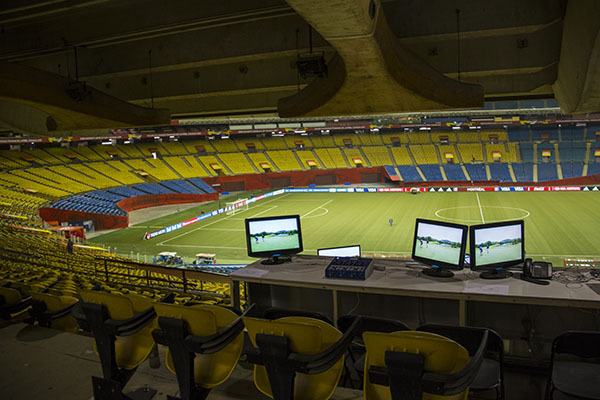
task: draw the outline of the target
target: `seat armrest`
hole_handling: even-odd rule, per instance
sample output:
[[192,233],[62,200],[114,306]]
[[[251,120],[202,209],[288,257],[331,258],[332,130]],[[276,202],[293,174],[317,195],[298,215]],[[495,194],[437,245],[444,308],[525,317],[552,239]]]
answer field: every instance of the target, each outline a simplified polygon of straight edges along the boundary
[[151,322],[156,316],[156,312],[152,306],[134,317],[124,320],[117,320],[109,319],[104,322],[109,334],[116,336],[129,336],[138,332]]
[[357,317],[350,327],[346,331],[340,339],[324,351],[320,353],[312,355],[303,355],[294,353],[290,355],[289,360],[297,364],[297,371],[302,373],[311,374],[317,374],[326,371],[338,361],[346,352],[357,332],[361,330],[362,321],[361,317]]
[[469,363],[461,370],[453,374],[448,375],[431,373],[423,373],[423,391],[428,393],[448,396],[460,393],[466,389],[474,380],[482,364],[487,344],[488,334],[488,330],[483,330],[481,341],[477,351],[470,359]]
[[219,351],[228,345],[244,330],[244,326],[242,318],[252,313],[255,309],[255,305],[253,304],[244,311],[238,318],[225,328],[213,335],[203,337],[188,335],[184,340],[187,349],[191,352],[202,354],[211,354]]

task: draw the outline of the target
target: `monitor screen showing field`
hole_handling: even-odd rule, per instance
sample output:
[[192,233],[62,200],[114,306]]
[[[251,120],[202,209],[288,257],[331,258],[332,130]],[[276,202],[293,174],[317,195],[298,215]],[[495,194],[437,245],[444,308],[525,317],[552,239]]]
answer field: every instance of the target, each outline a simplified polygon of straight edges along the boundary
[[416,231],[414,249],[414,255],[420,257],[449,264],[456,265],[460,264],[461,249],[462,245],[463,229],[419,222]]
[[318,249],[318,256],[344,257],[360,257],[360,246],[345,246],[347,247],[342,247],[322,249]]
[[266,252],[277,253],[300,248],[300,237],[298,231],[297,218],[286,218],[284,219],[263,220],[257,221],[249,221],[248,228],[249,241],[252,253]]
[[522,239],[521,234],[522,230],[520,224],[480,229],[474,231],[475,253],[470,256],[475,258],[475,264],[478,266],[504,263],[510,261],[520,260],[522,257]]

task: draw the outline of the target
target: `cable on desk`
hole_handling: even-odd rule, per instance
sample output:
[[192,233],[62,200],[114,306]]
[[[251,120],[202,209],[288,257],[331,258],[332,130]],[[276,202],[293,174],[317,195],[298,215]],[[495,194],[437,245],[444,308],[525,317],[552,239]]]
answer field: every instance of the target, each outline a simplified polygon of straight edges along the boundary
[[360,304],[360,297],[359,292],[355,292],[356,296],[357,299],[356,304],[348,313],[345,314],[350,315],[358,308],[358,307]]
[[552,279],[558,282],[564,284],[568,288],[574,289],[578,288],[583,287],[583,284],[588,282],[593,279],[589,274],[590,273],[582,272],[580,269],[571,267],[563,270],[554,271],[552,275]]

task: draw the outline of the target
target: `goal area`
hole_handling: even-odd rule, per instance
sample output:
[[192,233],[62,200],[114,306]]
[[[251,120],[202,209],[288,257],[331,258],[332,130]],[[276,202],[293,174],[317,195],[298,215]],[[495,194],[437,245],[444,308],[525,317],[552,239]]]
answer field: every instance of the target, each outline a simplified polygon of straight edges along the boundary
[[242,211],[245,211],[249,209],[248,202],[247,204],[248,198],[243,198],[245,199],[239,199],[235,201],[230,202],[226,202],[225,211],[227,216],[228,215],[234,215]]

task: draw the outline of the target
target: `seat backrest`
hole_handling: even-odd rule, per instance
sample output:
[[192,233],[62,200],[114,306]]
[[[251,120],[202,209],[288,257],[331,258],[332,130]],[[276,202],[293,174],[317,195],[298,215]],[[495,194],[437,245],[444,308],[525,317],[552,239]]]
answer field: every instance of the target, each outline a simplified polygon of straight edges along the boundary
[[[361,328],[357,331],[356,335],[362,335],[362,333],[367,331],[376,332],[388,333],[407,330],[411,329],[402,322],[392,319],[368,316],[360,316],[361,320]],[[358,315],[343,315],[338,320],[338,327],[342,332],[346,332],[354,322]]]
[[[290,351],[294,353],[309,355],[320,353],[328,348],[341,338],[341,332],[331,325],[318,319],[303,317],[288,317],[272,320],[244,317],[243,320],[253,346],[257,347],[256,340],[256,334],[263,334],[285,336],[288,340]],[[310,375],[297,373],[294,386],[294,400],[325,400],[332,396],[341,376],[344,360],[342,356],[339,361],[328,370],[318,374]],[[256,387],[267,396],[273,397],[266,369],[258,364],[255,368],[254,378]]]
[[20,303],[22,299],[21,293],[16,289],[12,288],[4,287],[0,287],[0,294],[4,299],[4,303],[10,305],[14,305]]
[[271,320],[294,316],[312,318],[320,320],[332,325],[334,324],[328,317],[320,313],[307,311],[286,309],[287,308],[272,307],[268,307],[263,314],[263,318]]
[[471,356],[477,352],[480,343],[482,330],[488,330],[488,339],[486,345],[486,351],[492,352],[501,355],[503,352],[503,344],[502,339],[499,334],[492,330],[486,328],[454,326],[448,325],[427,324],[420,327],[416,330],[433,333],[452,339],[467,349]]
[[[194,336],[209,336],[214,335],[234,322],[238,316],[232,311],[222,307],[210,305],[204,305],[186,306],[156,302],[154,306],[157,316],[184,320],[187,325],[188,333]],[[194,379],[197,385],[207,388],[213,387],[222,383],[227,380],[235,368],[240,357],[243,347],[243,332],[227,346],[215,354],[197,354],[194,359]],[[168,369],[175,373],[176,369],[169,349],[167,349],[166,362]]]
[[570,331],[562,334],[555,338],[553,345],[553,353],[565,353],[574,355],[583,358],[600,357],[600,332],[584,331]]
[[32,293],[32,298],[33,300],[42,302],[46,305],[46,309],[51,312],[59,311],[63,309],[72,304],[76,303],[79,300],[70,296],[57,296],[49,294],[41,293]]
[[[469,363],[469,355],[466,349],[448,338],[428,332],[402,331],[393,333],[365,332],[362,337],[367,351],[365,360],[364,389],[365,400],[387,400],[392,398],[389,387],[377,385],[370,382],[368,370],[373,366],[378,367],[385,367],[385,351],[397,351],[423,355],[425,359],[424,371],[443,374],[451,374],[459,371]],[[446,399],[450,400],[467,399],[468,389],[454,396],[441,396],[424,393],[422,399]]]
[[133,306],[130,299],[128,297],[118,294],[113,294],[97,291],[85,291],[81,290],[80,294],[84,302],[102,305],[106,307],[110,318],[116,320],[123,320],[131,318],[134,316]]

